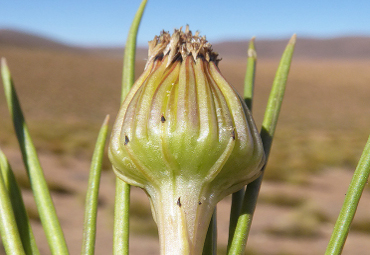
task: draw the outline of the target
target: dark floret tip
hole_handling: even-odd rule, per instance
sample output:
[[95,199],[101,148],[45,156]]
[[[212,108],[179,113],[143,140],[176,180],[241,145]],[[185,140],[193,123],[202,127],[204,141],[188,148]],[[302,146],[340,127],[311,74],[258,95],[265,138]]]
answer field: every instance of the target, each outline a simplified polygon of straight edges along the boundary
[[188,26],[187,25],[184,33],[182,30],[182,28],[176,29],[171,36],[169,32],[163,31],[161,32],[160,36],[155,36],[153,40],[149,41],[148,60],[146,66],[157,58],[162,57],[168,55],[169,59],[168,60],[167,65],[169,65],[174,61],[178,59],[184,59],[189,55],[193,56],[194,61],[199,57],[205,58],[204,59],[209,62],[212,61],[217,65],[220,60],[217,53],[212,50],[212,45],[207,41],[205,36],[200,37],[198,31],[193,35]]

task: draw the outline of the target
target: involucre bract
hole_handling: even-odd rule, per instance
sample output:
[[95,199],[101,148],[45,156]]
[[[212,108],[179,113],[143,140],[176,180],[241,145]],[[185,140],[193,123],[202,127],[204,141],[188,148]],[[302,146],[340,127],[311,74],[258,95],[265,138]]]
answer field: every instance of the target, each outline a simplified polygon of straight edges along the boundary
[[161,254],[201,254],[209,223],[216,204],[224,197],[238,190],[258,177],[265,162],[265,157],[260,136],[249,110],[234,88],[223,78],[218,67],[219,58],[204,37],[199,37],[198,32],[194,35],[187,28],[185,32],[176,29],[172,36],[164,31],[149,44],[148,60],[144,72],[137,80],[120,108],[112,133],[109,148],[109,156],[117,176],[129,184],[143,188],[147,193],[152,204],[152,211],[158,227],[161,246]]

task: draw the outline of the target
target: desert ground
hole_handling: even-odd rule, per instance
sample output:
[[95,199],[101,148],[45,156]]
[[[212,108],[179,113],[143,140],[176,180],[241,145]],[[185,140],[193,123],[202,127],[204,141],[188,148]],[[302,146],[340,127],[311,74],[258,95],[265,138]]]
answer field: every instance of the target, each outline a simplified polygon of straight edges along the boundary
[[[263,255],[311,255],[324,253],[353,172],[370,132],[370,59],[344,56],[338,57],[310,57],[297,50],[298,57],[293,59],[285,97],[273,145],[247,246],[246,254]],[[18,46],[0,43],[0,55],[7,59],[32,137],[36,145],[71,254],[79,254],[81,246],[84,199],[89,170],[89,164],[98,130],[106,114],[110,114],[112,124],[119,107],[120,87],[122,63],[121,59],[101,52],[97,54],[86,51]],[[0,147],[7,156],[21,186],[27,209],[32,221],[32,226],[42,254],[50,254],[32,197],[7,109],[3,90],[0,88]],[[131,219],[130,254],[160,254],[155,224],[151,217],[149,203],[144,192],[137,188],[131,188]],[[113,219],[114,187],[115,179],[106,156],[101,182],[98,219],[96,254],[111,254]],[[367,254],[370,249],[370,189],[366,188],[349,234],[343,254]],[[278,63],[278,58],[261,56],[257,64],[253,113],[256,123],[260,127],[269,92]],[[247,59],[226,53],[218,66],[227,80],[241,93]],[[228,221],[231,200],[229,196],[217,206],[219,254],[225,254],[227,241]],[[144,57],[140,55],[137,59],[136,75],[140,74],[145,63]],[[221,47],[228,47],[227,43]]]

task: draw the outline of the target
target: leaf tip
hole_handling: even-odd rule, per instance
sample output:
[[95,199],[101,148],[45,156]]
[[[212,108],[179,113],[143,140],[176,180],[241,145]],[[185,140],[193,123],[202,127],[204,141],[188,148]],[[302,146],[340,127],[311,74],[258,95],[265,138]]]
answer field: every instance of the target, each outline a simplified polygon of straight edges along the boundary
[[103,126],[108,125],[109,119],[110,119],[110,115],[109,114],[107,115],[106,116],[103,122]]
[[2,70],[7,69],[8,69],[7,64],[6,58],[5,57],[1,57],[1,69],[4,69]]
[[250,40],[249,48],[250,46],[250,48],[253,47],[254,49],[254,44],[256,37],[257,36],[253,36]]
[[295,35],[294,33],[293,35],[290,39],[288,44],[293,45],[295,45],[297,37],[296,33]]
[[254,54],[256,54],[255,48],[255,44],[254,43],[256,38],[257,37],[253,36],[250,41],[249,43],[248,52],[248,57],[257,57],[253,55],[251,55],[253,50]]
[[248,51],[248,57],[251,58],[257,58],[257,54],[256,52],[254,43],[256,38],[257,37],[253,36],[250,41]]

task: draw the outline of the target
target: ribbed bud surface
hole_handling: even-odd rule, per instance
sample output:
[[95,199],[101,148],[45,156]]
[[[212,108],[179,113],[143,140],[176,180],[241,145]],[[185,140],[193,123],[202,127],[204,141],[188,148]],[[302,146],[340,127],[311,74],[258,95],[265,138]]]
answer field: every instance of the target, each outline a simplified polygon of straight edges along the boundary
[[138,186],[146,190],[152,203],[154,216],[158,226],[161,245],[161,254],[201,254],[209,222],[216,203],[227,195],[238,190],[259,176],[265,158],[260,137],[250,113],[243,101],[237,93],[224,79],[217,66],[219,60],[204,37],[193,36],[187,27],[185,33],[177,29],[172,36],[164,32],[149,43],[149,52],[148,61],[144,72],[134,85],[121,107],[115,123],[109,147],[109,155],[115,172],[119,178],[132,185]]

